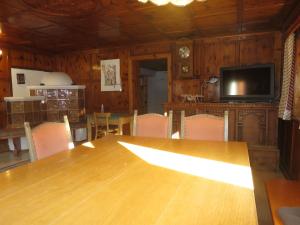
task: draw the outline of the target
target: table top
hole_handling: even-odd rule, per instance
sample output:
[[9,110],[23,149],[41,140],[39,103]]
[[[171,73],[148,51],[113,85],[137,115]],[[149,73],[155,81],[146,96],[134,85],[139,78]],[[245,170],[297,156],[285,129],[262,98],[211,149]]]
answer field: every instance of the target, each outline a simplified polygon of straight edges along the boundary
[[218,142],[177,140],[123,136],[108,136],[78,147],[71,151],[66,151],[55,155],[8,171],[0,174],[0,224],[73,224],[130,225],[135,224],[140,225],[153,224],[162,225],[231,224],[251,225],[257,224],[257,220],[251,172],[246,143],[240,142]]

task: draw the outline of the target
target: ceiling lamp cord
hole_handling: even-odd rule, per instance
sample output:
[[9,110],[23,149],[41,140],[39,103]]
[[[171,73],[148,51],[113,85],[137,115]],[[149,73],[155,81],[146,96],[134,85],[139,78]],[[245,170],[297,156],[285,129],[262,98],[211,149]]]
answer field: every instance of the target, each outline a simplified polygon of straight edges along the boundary
[[[139,2],[146,3],[150,1],[151,2],[159,6],[165,5],[169,3],[170,3],[176,6],[185,6],[193,2],[194,0],[138,0]],[[203,2],[207,0],[205,0],[197,0],[195,1]]]

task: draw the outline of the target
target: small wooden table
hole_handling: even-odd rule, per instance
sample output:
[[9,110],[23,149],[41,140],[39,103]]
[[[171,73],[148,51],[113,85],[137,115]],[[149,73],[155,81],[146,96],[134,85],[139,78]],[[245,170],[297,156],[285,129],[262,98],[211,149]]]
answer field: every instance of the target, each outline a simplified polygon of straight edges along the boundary
[[3,128],[5,129],[0,129],[0,140],[3,140],[12,138],[14,146],[14,155],[17,156],[21,153],[21,143],[20,138],[24,136],[25,136],[25,132],[24,128]]
[[110,135],[89,143],[84,146],[77,146],[74,150],[62,152],[53,156],[8,171],[0,174],[0,224],[47,224],[72,225],[77,224],[130,225],[134,224],[143,225],[206,225],[210,224],[235,225],[257,225],[257,219],[251,172],[246,143],[234,142],[217,142],[177,140]]
[[[131,131],[132,121],[132,116],[127,114],[116,113],[112,113],[111,117],[109,119],[109,124],[118,126],[118,134],[123,135],[123,125],[128,124],[130,124],[130,129]],[[94,127],[94,120],[93,115],[89,114],[91,115],[87,115],[87,132],[88,140],[91,141],[92,139],[92,127]]]

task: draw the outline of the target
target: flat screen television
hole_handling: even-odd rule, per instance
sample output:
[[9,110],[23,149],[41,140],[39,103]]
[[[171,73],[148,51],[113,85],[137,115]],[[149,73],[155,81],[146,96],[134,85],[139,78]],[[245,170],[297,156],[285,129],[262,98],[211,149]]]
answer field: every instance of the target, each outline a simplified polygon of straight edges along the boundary
[[240,67],[233,67],[221,68],[220,73],[220,95],[221,101],[231,101],[254,102],[270,102],[274,100],[274,64],[265,64],[263,65],[255,65]]

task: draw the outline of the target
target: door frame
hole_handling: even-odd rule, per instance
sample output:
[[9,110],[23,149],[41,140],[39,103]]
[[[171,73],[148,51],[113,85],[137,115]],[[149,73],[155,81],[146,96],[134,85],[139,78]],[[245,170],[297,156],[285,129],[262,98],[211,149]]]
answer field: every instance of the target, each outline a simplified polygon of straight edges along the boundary
[[168,86],[168,103],[171,103],[172,101],[172,58],[171,53],[161,53],[159,54],[152,54],[135,56],[131,56],[129,57],[128,76],[128,85],[129,105],[129,113],[132,113],[134,109],[133,108],[133,104],[136,97],[133,92],[135,90],[133,89],[134,83],[134,76],[138,75],[137,74],[133,74],[134,69],[133,68],[135,62],[143,60],[147,60],[166,59],[167,61],[167,66]]

